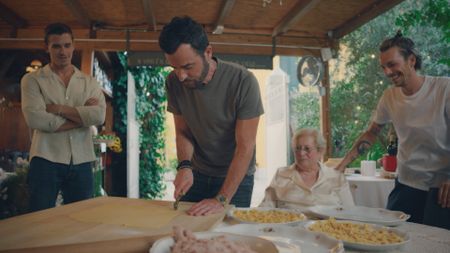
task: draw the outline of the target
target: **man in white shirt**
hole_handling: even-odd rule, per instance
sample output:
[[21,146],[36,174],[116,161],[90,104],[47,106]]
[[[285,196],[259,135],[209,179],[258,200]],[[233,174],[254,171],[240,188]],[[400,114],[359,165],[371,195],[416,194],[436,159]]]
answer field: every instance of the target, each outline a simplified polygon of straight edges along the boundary
[[359,137],[353,147],[336,169],[343,171],[348,164],[364,152],[374,143],[382,128],[386,123],[393,122],[399,141],[397,159],[397,165],[398,176],[395,187],[389,196],[387,208],[393,210],[399,210],[412,215],[409,221],[442,227],[450,229],[450,77],[419,76],[416,71],[421,68],[421,59],[414,47],[413,40],[403,37],[399,32],[395,37],[385,40],[380,47],[380,62],[386,76],[391,79],[394,86],[385,91],[379,102],[372,121],[367,131]]
[[30,194],[30,210],[35,211],[54,207],[58,192],[62,191],[65,204],[93,197],[93,179],[91,162],[95,160],[94,150],[90,126],[103,124],[105,117],[106,103],[101,88],[95,79],[84,74],[71,64],[74,47],[72,31],[67,25],[59,23],[47,25],[45,32],[45,42],[50,58],[50,63],[38,71],[27,74],[21,80],[21,95],[22,111],[28,126],[34,130],[30,152],[30,169],[28,175],[28,183]]

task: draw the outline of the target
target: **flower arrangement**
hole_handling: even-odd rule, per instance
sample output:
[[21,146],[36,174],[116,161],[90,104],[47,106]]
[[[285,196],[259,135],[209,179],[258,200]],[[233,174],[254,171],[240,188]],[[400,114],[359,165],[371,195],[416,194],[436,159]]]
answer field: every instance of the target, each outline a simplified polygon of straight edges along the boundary
[[102,135],[98,135],[94,136],[94,143],[106,143],[107,147],[112,151],[116,153],[119,153],[123,151],[120,138],[114,134],[100,134]]

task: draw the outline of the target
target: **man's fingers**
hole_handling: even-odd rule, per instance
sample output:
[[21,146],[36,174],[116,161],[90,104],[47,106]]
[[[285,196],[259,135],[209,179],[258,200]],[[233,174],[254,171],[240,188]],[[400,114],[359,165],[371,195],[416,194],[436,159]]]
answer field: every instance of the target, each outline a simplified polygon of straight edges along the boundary
[[208,215],[220,212],[223,210],[223,206],[214,199],[205,199],[195,204],[189,209],[187,213],[190,215],[195,216],[199,216]]
[[449,208],[450,206],[450,182],[444,182],[439,189],[438,196],[438,204],[439,204],[444,208]]

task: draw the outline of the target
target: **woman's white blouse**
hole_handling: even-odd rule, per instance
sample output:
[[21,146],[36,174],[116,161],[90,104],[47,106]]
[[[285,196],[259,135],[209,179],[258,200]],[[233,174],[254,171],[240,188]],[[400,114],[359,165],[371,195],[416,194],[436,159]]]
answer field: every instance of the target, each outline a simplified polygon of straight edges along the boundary
[[299,208],[317,205],[335,205],[354,206],[353,198],[351,194],[349,185],[344,174],[331,168],[327,167],[320,162],[319,176],[314,185],[310,188],[306,186],[301,176],[295,168],[295,164],[287,167],[283,167],[278,169],[268,188],[265,191],[265,196],[260,206],[265,207],[290,208]]

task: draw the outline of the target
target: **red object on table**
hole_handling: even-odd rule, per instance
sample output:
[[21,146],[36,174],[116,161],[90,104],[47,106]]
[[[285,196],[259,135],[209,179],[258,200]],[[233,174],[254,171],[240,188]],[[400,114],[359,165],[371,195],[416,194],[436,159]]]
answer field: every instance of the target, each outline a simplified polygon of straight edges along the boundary
[[388,155],[384,155],[382,158],[382,165],[384,169],[385,170],[390,172],[394,172],[396,171],[397,163],[396,156]]

